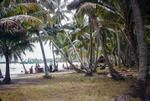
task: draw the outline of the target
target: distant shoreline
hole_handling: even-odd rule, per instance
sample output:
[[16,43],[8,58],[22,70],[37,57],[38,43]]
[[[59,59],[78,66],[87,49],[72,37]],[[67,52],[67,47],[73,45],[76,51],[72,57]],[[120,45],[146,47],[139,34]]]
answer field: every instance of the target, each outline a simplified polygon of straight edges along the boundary
[[[45,62],[23,62],[25,64],[37,64],[38,63],[39,64],[43,64]],[[10,64],[18,64],[16,63],[22,64],[22,62],[11,62]],[[67,61],[58,61],[60,62],[55,62],[58,63],[65,63]],[[0,62],[0,64],[5,64],[7,62]],[[49,64],[50,63],[54,63],[52,62],[46,62]],[[77,61],[73,61],[73,63],[75,62],[79,62]]]

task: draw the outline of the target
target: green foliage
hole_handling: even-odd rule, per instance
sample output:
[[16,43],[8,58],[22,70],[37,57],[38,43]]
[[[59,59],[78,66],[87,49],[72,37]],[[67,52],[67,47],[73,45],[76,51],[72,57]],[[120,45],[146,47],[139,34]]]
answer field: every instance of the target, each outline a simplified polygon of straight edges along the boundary
[[35,12],[39,11],[43,8],[39,7],[41,6],[36,3],[20,3],[18,4],[13,5],[11,8],[8,8],[7,13],[5,16],[13,16],[23,14],[31,14]]

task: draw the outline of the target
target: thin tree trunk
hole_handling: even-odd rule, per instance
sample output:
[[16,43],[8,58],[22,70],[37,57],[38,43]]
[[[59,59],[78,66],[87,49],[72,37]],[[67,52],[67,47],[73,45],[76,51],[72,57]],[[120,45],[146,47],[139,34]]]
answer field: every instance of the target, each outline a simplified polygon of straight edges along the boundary
[[0,68],[0,78],[3,78],[3,76]]
[[117,44],[118,56],[118,66],[120,69],[120,53],[121,51],[120,46],[120,42],[119,33],[116,33],[117,39]]
[[92,37],[92,33],[90,33],[90,58],[89,56],[90,60],[89,63],[90,61],[89,66],[89,68],[87,73],[85,74],[88,76],[92,76],[93,69],[92,71],[93,65],[93,47],[92,43],[93,39]]
[[10,62],[9,57],[9,55],[7,53],[3,55],[5,55],[6,64],[6,68],[5,77],[3,81],[4,84],[10,84],[11,83],[10,72],[9,60]]
[[117,66],[117,62],[116,53],[116,48],[113,49],[114,62],[115,66]]
[[98,58],[99,46],[98,42],[99,43],[97,38],[96,37],[97,42],[96,40],[97,43],[95,48],[96,48],[95,59],[95,64],[94,62],[95,67],[94,68],[94,72],[96,72],[98,61],[97,63]]
[[39,41],[40,45],[43,58],[45,70],[45,78],[49,77],[48,72],[48,68],[45,54],[43,44],[41,40],[41,38],[39,32],[37,32],[37,36],[39,37]]
[[83,50],[81,46],[80,51],[81,62],[82,60],[83,62]]

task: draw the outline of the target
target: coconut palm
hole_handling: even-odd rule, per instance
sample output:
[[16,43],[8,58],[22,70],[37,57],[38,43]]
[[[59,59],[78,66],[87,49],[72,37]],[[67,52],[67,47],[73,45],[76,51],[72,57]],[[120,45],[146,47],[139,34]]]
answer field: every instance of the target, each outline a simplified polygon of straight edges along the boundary
[[[30,26],[32,26],[32,28],[33,28],[37,27],[38,23],[40,25],[42,24],[40,20],[34,17],[25,15],[17,15],[19,16],[14,16],[6,18],[0,19],[0,30],[1,28],[0,33],[1,31],[0,40],[1,51],[0,53],[5,56],[6,64],[6,72],[5,77],[3,81],[5,83],[9,83],[11,82],[9,69],[9,63],[12,56],[12,54],[16,54],[20,52],[24,52],[22,51],[24,50],[29,46],[29,42],[28,37],[29,39],[28,35],[29,36],[25,31],[25,29],[24,31],[25,25],[23,29],[23,24]],[[36,23],[37,25],[33,24]],[[22,27],[21,25],[22,23]],[[27,29],[29,29],[28,27]]]
[[[39,4],[35,3],[31,2],[33,3],[19,3],[18,5],[18,3],[11,7],[11,9],[8,9],[6,14],[4,15],[6,16],[10,16],[20,14],[28,14],[33,15],[31,20],[30,18],[31,16],[26,15],[26,18],[24,15],[20,15],[12,17],[9,17],[9,19],[16,20],[19,22],[21,22],[22,26],[25,26],[23,27],[27,30],[25,31],[28,31],[33,34],[35,34],[39,37],[41,37],[41,33],[39,33],[42,27],[43,26],[42,21],[45,22],[45,21],[52,22],[48,20],[47,21],[47,17],[50,17],[48,16],[47,16],[47,12],[43,9],[42,8]],[[43,44],[40,38],[38,38],[40,45],[42,54],[45,67],[45,76],[48,77],[48,69],[45,55],[44,48]],[[50,23],[45,23],[48,24],[50,25]],[[24,19],[24,21],[21,20]],[[34,16],[36,17],[33,17]],[[39,26],[40,25],[42,26]]]
[[23,29],[17,22],[9,20],[1,20],[0,23],[0,27],[1,31],[0,31],[2,34],[0,36],[0,44],[1,50],[0,48],[0,53],[5,56],[6,64],[6,68],[5,77],[3,81],[5,83],[10,83],[11,81],[9,69],[9,64],[12,54],[16,52],[17,51],[18,51],[16,47],[21,47],[22,42],[23,43],[26,43],[27,45],[27,42],[25,42],[26,35]]

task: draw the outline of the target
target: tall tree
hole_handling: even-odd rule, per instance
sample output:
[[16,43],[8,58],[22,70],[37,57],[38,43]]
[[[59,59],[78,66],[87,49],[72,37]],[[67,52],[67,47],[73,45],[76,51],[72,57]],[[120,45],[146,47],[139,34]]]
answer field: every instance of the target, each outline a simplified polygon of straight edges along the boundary
[[41,39],[41,35],[39,34],[42,34],[38,32],[40,31],[36,31],[38,38],[39,36],[39,41],[40,45],[43,58],[45,70],[45,76],[43,77],[48,78],[49,77],[48,72],[48,67],[46,58],[43,44]]
[[[128,93],[126,95],[120,96],[116,98],[116,101],[127,101],[131,98],[129,97],[138,97],[142,99],[144,101],[145,101],[145,95],[147,84],[146,86],[147,78],[146,80],[147,72],[147,55],[146,57],[147,53],[145,52],[147,52],[145,40],[145,36],[144,32],[143,23],[140,10],[139,5],[137,0],[130,0],[130,1],[132,8],[134,19],[136,32],[138,45],[139,57],[139,72],[138,74],[136,83],[130,88]],[[126,99],[127,98],[129,99]]]

